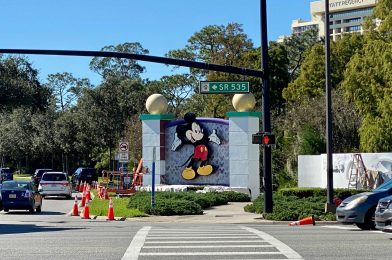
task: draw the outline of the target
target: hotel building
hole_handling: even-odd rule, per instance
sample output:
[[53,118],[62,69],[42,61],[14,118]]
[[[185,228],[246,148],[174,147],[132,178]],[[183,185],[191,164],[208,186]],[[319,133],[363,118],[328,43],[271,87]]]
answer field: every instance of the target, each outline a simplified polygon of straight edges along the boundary
[[[340,38],[343,33],[363,33],[362,25],[364,18],[371,15],[372,11],[376,4],[377,0],[329,0],[330,22],[330,36],[333,41]],[[310,3],[311,21],[293,20],[291,27],[293,34],[300,34],[309,29],[316,29],[319,33],[319,37],[324,37],[325,35],[325,4],[324,0],[314,1]]]

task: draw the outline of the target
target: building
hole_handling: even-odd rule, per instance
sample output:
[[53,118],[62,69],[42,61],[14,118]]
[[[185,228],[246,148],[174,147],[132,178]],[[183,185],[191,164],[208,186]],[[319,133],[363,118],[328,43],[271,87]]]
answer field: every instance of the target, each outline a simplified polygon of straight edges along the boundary
[[[335,40],[340,38],[343,33],[363,33],[362,25],[364,18],[371,15],[372,11],[376,4],[377,0],[330,0],[329,4],[330,10],[330,35],[331,39]],[[325,8],[325,3],[323,0],[319,1],[314,1],[310,3],[311,17],[312,21],[294,20],[293,21],[291,26],[293,34],[300,34],[309,29],[318,29],[320,38],[325,36],[325,25],[324,20]]]

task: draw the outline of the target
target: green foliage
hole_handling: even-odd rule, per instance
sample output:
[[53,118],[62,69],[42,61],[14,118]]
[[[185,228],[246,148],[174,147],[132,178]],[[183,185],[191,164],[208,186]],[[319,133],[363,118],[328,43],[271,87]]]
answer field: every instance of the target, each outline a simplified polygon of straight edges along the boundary
[[309,124],[306,124],[302,130],[299,135],[300,145],[299,150],[299,154],[305,155],[309,155],[320,154],[326,151],[325,150],[326,145],[324,141],[324,138],[317,129],[313,126]]
[[[267,213],[262,215],[265,219],[281,221],[293,221],[312,215],[314,216],[316,220],[327,220],[325,221],[335,220],[335,216],[330,213],[325,213],[326,189],[316,188],[290,188],[286,189],[282,189],[272,195],[274,203],[273,208],[273,213]],[[244,211],[261,214],[264,209],[264,200],[263,195],[261,195],[252,202],[254,203],[244,207]],[[364,191],[357,190],[337,189],[334,192],[336,197],[338,197],[342,200],[352,195],[357,194]]]
[[147,192],[138,192],[129,199],[127,208],[136,208],[147,214],[160,215],[189,215],[202,214],[202,210],[210,207],[227,204],[230,201],[236,202],[245,201],[250,201],[250,197],[245,194],[234,192],[209,192],[205,193],[185,192],[159,192],[155,193],[155,205],[153,210],[151,207],[151,195]]

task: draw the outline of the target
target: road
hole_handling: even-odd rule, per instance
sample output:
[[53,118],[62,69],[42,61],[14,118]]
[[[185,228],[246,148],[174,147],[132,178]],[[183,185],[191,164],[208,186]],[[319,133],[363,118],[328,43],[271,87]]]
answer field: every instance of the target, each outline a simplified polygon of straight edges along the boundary
[[72,208],[73,200],[45,199],[42,213],[31,215],[24,211],[6,213],[0,212],[0,253],[1,259],[158,259],[162,260],[189,259],[334,259],[342,258],[351,259],[390,259],[390,248],[392,236],[378,231],[361,231],[354,226],[328,225],[311,225],[290,227],[285,224],[219,224],[197,223],[192,224],[164,222],[107,221],[99,219],[93,220],[83,220],[78,217],[65,216]]

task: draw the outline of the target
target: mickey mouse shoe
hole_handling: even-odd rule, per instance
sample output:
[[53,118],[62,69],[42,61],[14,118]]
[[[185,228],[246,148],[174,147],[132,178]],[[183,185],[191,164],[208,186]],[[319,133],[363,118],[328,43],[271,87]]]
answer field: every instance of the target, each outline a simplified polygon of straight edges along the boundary
[[211,174],[213,170],[213,167],[210,165],[204,165],[206,166],[202,166],[197,169],[197,172],[199,175],[206,176]]
[[196,177],[196,173],[191,167],[187,167],[183,170],[182,175],[182,177],[187,180],[191,180],[195,178]]

